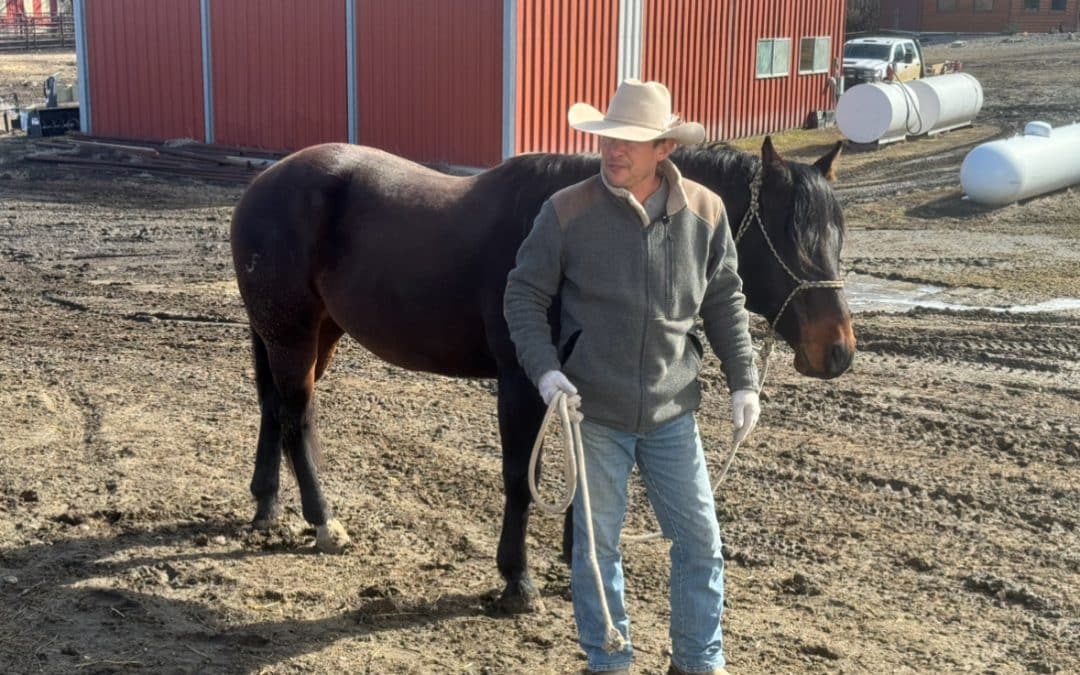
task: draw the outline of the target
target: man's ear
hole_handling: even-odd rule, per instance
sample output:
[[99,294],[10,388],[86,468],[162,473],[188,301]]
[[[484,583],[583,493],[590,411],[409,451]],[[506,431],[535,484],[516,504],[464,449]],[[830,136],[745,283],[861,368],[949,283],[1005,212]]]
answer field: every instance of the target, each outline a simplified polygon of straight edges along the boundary
[[677,144],[673,139],[662,139],[657,146],[657,160],[662,161],[668,157],[674,150]]

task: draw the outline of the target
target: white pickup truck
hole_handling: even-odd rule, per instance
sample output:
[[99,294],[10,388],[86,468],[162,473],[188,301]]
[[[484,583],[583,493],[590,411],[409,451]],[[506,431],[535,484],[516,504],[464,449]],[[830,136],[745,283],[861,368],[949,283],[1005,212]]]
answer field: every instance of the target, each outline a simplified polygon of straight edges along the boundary
[[912,38],[900,37],[861,37],[845,42],[842,62],[845,90],[862,83],[881,81],[891,74],[891,78],[902,81],[908,81],[924,77],[925,71],[920,42]]

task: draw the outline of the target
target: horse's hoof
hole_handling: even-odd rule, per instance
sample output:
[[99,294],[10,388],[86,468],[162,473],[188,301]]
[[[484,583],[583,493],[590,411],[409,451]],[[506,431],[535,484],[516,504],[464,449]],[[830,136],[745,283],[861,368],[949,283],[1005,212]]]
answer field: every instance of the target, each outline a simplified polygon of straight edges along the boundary
[[330,519],[323,525],[317,526],[316,543],[316,547],[319,552],[331,554],[339,554],[348,548],[351,544],[351,540],[343,526],[335,519]]
[[252,522],[253,529],[260,531],[268,531],[280,517],[282,514],[282,509],[276,499],[269,501],[260,500],[255,516]]
[[538,613],[544,611],[545,607],[541,597],[530,578],[524,578],[518,581],[508,583],[497,603],[497,607],[501,612],[509,614]]

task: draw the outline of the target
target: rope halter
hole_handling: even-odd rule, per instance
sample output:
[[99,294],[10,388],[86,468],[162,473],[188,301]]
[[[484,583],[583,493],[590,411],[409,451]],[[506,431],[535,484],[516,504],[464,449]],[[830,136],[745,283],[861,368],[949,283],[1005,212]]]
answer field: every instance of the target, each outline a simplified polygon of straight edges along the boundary
[[762,349],[763,372],[761,378],[763,382],[768,363],[768,356],[772,349],[779,322],[785,311],[796,295],[802,291],[814,288],[828,288],[841,289],[844,285],[843,280],[806,280],[796,275],[780,255],[761,217],[760,194],[763,181],[763,163],[755,172],[749,186],[750,198],[747,210],[734,237],[736,247],[755,220],[763,237],[775,259],[786,273],[796,284],[786,297],[779,310],[770,323],[770,330]]

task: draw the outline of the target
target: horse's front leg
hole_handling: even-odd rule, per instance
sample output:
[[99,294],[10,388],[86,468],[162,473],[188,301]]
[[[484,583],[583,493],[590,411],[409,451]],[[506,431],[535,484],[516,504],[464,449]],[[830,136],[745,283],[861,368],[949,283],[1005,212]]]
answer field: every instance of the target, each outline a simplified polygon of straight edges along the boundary
[[539,611],[543,606],[538,592],[529,575],[525,542],[531,496],[528,485],[528,469],[530,453],[544,415],[544,407],[535,387],[519,367],[500,373],[498,392],[498,412],[503,454],[503,475],[506,500],[501,534],[497,554],[497,566],[507,584],[498,604],[505,611],[513,613]]

